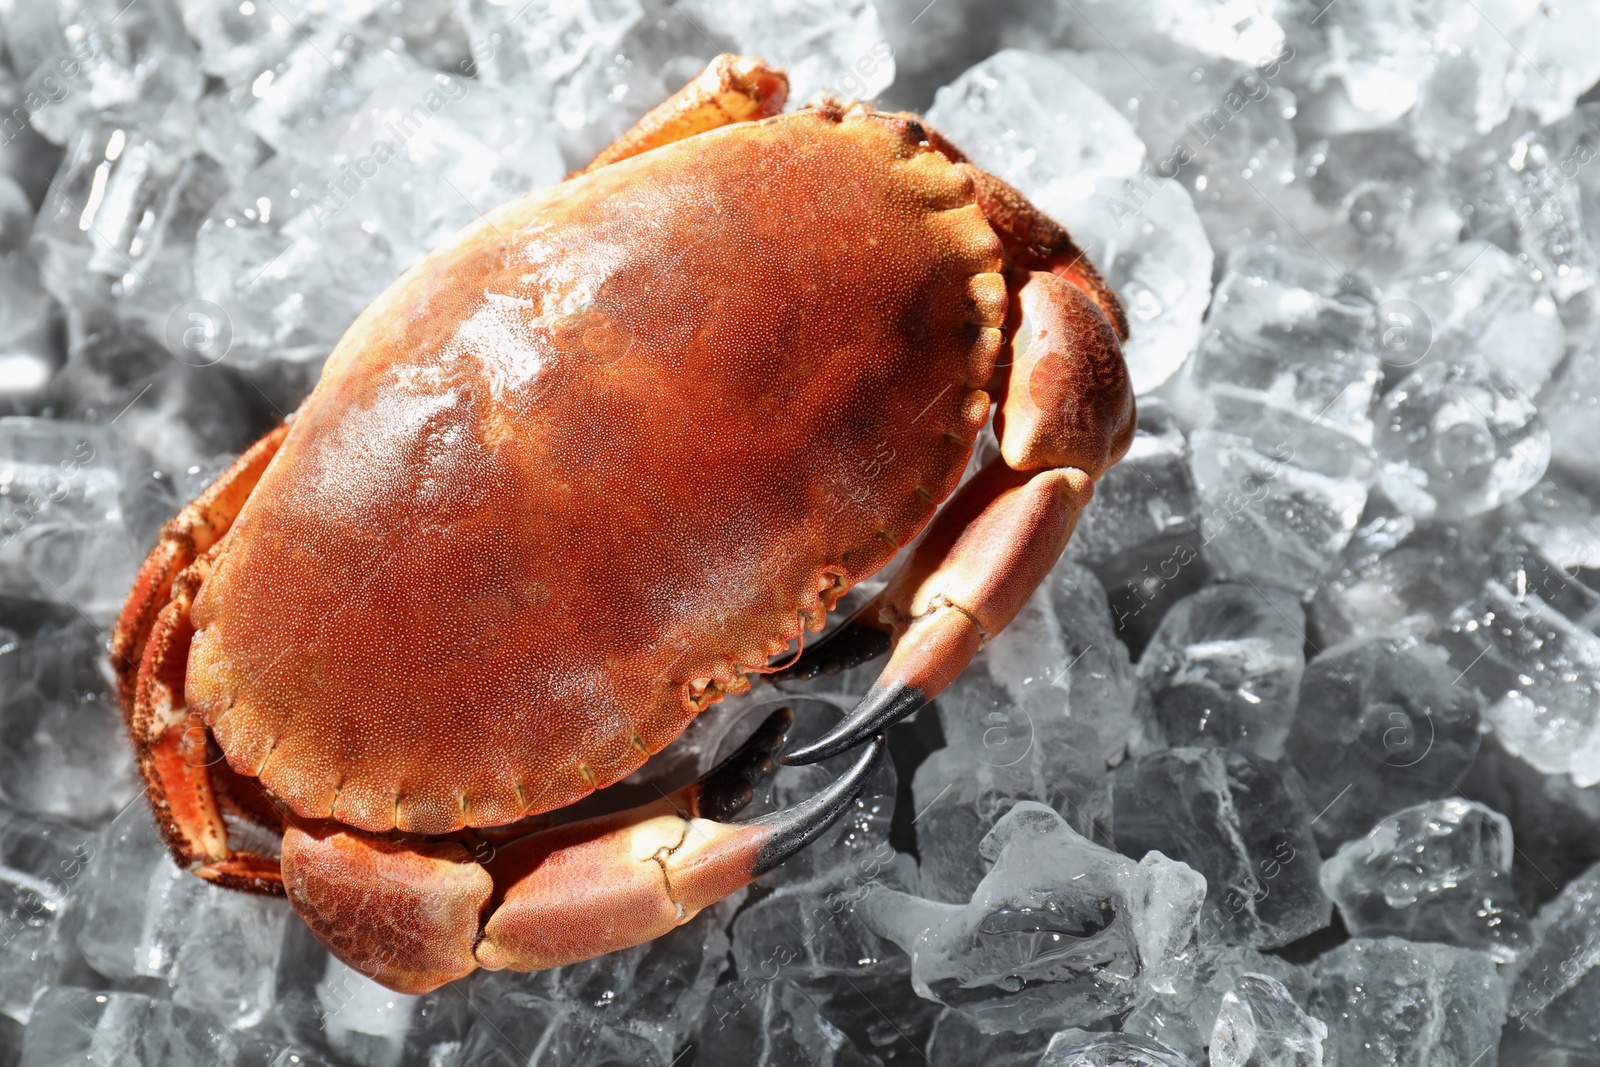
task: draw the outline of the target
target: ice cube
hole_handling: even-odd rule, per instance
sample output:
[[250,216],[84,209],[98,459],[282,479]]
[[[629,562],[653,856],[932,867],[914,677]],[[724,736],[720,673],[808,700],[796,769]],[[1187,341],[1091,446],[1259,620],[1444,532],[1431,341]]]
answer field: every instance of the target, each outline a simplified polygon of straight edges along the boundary
[[274,1004],[274,976],[289,910],[285,901],[221,889],[177,867],[162,844],[145,804],[134,802],[104,831],[80,891],[84,913],[77,945],[93,968],[112,979],[156,978],[171,984],[174,1001],[243,1028],[259,1023]]
[[1322,1067],[1324,1042],[1328,1034],[1327,1025],[1303,1012],[1283,983],[1268,975],[1244,974],[1222,1000],[1210,1046],[1210,1067]]
[[177,947],[168,978],[175,1003],[201,1011],[236,1029],[252,1028],[266,1019],[274,1006],[274,973],[286,923],[295,920],[289,907],[283,901],[221,889],[183,872],[185,880],[163,904],[177,911],[149,919],[167,927]]
[[646,17],[658,19],[672,11],[679,11],[682,17],[673,21],[678,29],[693,32],[701,49],[707,42],[686,22],[691,22],[734,46],[732,50],[761,56],[784,68],[790,80],[790,99],[798,106],[824,90],[849,99],[872,100],[895,79],[894,56],[883,37],[874,5],[864,0],[825,0],[818,2],[786,0],[757,9],[734,0],[692,0],[669,4],[661,0],[646,3]]
[[1518,500],[1515,513],[1517,533],[1531,543],[1556,566],[1571,574],[1577,568],[1600,569],[1600,518],[1587,492],[1562,473],[1554,472],[1534,486]]
[[[1384,348],[1391,379],[1424,359],[1447,363],[1477,360],[1499,371],[1526,393],[1534,394],[1560,362],[1565,352],[1565,332],[1549,285],[1525,263],[1486,241],[1465,241],[1446,248],[1384,288],[1379,316],[1385,339],[1395,340],[1390,329],[1414,329],[1418,336],[1406,338],[1407,344]],[[1414,323],[1396,317],[1421,311]]]
[[[385,234],[364,229],[358,211],[337,209],[338,201],[326,202],[324,170],[281,155],[271,158],[214,205],[196,235],[195,264],[198,298],[214,309],[217,321],[226,325],[228,344],[220,346],[232,365],[251,367],[270,361],[307,362],[323,358],[365,305],[402,271],[399,254]],[[209,346],[200,352],[200,358],[210,357]]]
[[1548,126],[1526,132],[1515,140],[1509,152],[1497,161],[1489,176],[1491,199],[1509,205],[1518,248],[1530,259],[1561,303],[1594,286],[1600,265],[1597,259],[1592,204],[1600,188],[1600,180],[1587,165],[1600,151],[1600,103],[1579,105],[1570,115]]
[[941,904],[877,886],[858,905],[868,926],[912,955],[912,981],[919,994],[961,1011],[986,1033],[1015,1032],[1055,1024],[1085,1023],[1127,1011],[1142,989],[1170,990],[1174,981],[1192,966],[1197,919],[1204,894],[1204,880],[1187,866],[1153,853],[1138,863],[1093,844],[1072,831],[1059,814],[1039,803],[1017,804],[992,830],[982,845],[993,865],[967,905]]
[[691,79],[719,52],[756,54],[788,71],[791,100],[796,106],[823,89],[844,97],[872,99],[893,80],[893,50],[883,38],[873,6],[860,0],[830,0],[820,3],[787,2],[755,11],[725,0],[696,0],[674,3],[661,0],[588,0],[542,7],[531,15],[517,6],[472,0],[460,8],[484,80],[521,89],[532,96],[535,108],[556,118],[568,165],[578,169],[652,107]]
[[42,286],[37,265],[26,249],[33,222],[33,209],[25,192],[14,180],[0,173],[0,402],[18,413],[26,403],[37,402],[53,374],[59,369],[62,357],[54,332],[58,312],[55,302]]
[[[1119,555],[1147,546],[1192,538],[1198,527],[1198,510],[1188,460],[1186,440],[1167,405],[1160,399],[1140,400],[1138,429],[1127,454],[1098,480],[1094,497],[1079,519],[1068,548],[1069,555],[1099,571],[1115,564]],[[1176,575],[1162,575],[1167,581]]]
[[114,314],[152,338],[165,338],[170,327],[183,332],[182,309],[195,293],[194,236],[212,202],[226,191],[227,181],[220,166],[185,137],[109,122],[98,122],[75,131],[36,223],[32,242],[46,288],[76,315]]
[[894,81],[880,94],[880,106],[925,112],[933,101],[937,90],[955,79],[968,68],[998,51],[1005,22],[994,17],[993,7],[980,0],[945,0],[930,6],[926,0],[873,0],[887,46],[893,50],[895,64]]
[[1280,758],[1297,700],[1299,681],[1304,668],[1304,613],[1297,599],[1282,591],[1224,583],[1206,588],[1176,604],[1164,619],[1138,662],[1139,692],[1132,749],[1141,753],[1176,745],[1218,745],[1250,752],[1270,760]]
[[1565,886],[1559,895],[1540,910],[1533,923],[1533,944],[1510,989],[1510,1014],[1524,1028],[1530,1028],[1559,1043],[1576,1048],[1593,1048],[1600,1043],[1600,865],[1596,865]]
[[1201,939],[1263,947],[1281,946],[1326,926],[1332,909],[1318,882],[1319,857],[1311,826],[1312,816],[1292,768],[1286,776],[1266,760],[1221,748],[1178,748],[1133,758],[1112,773],[1113,824],[1118,849],[1131,856],[1156,850],[1186,864],[1205,876],[1208,892],[1201,923]]
[[1451,798],[1407,807],[1381,820],[1367,835],[1345,843],[1321,868],[1322,887],[1339,908],[1347,930],[1360,937],[1394,936],[1416,941],[1433,941],[1486,951],[1499,963],[1512,962],[1527,944],[1528,922],[1512,887],[1513,838],[1508,819],[1482,804]]
[[[484,0],[466,0],[458,7],[472,42],[481,42],[478,75],[489,84],[520,88],[532,94],[541,113],[553,115],[561,129],[569,166],[577,170],[647,111],[698,72],[679,62],[663,71],[665,56],[650,54],[651,63],[643,63],[629,32],[647,25],[641,0],[579,0],[529,12],[518,7]],[[687,13],[667,14],[656,22],[669,36],[679,23],[692,32]]]
[[1124,53],[1096,41],[1086,50],[1060,54],[1070,70],[1128,116],[1146,145],[1148,156],[1137,188],[1147,188],[1148,177],[1174,178],[1188,190],[1212,245],[1220,252],[1255,241],[1295,237],[1294,231],[1323,225],[1322,215],[1302,183],[1295,183],[1295,137],[1291,122],[1297,111],[1295,94],[1284,86],[1285,55],[1270,52],[1248,58],[1245,64],[1221,60],[1198,62],[1187,56],[1162,63],[1141,62],[1137,68],[1128,63]]
[[1120,296],[1129,315],[1132,336],[1123,349],[1136,394],[1158,387],[1182,365],[1198,339],[1201,318],[1210,299],[1212,250],[1187,191],[1177,183],[1140,170],[1144,147],[1127,121],[1093,90],[1079,81],[1059,59],[1008,49],[973,67],[940,93],[927,118],[977,163],[1020,188],[1039,208],[1065,225]]
[[[179,0],[186,26],[200,48],[204,69],[234,88],[258,88],[257,97],[265,93],[297,46],[310,39],[329,51],[331,61],[340,37],[350,35],[440,69],[470,69],[469,43],[456,17],[453,0],[407,0],[403,3],[373,3],[368,0],[334,0],[326,3],[288,6],[246,4],[223,0]],[[488,41],[480,41],[480,48],[492,47]]]
[[978,165],[1019,188],[1042,210],[1060,219],[1064,210],[1075,211],[1106,180],[1114,182],[1137,175],[1146,148],[1126,119],[1101,96],[1077,79],[1060,59],[1010,48],[979,63],[940,91],[926,118]]
[[841,975],[853,980],[874,974],[904,974],[907,962],[897,948],[882,941],[855,911],[854,905],[879,884],[904,890],[915,886],[914,869],[907,856],[903,864],[894,862],[895,852],[886,846],[857,869],[831,874],[800,885],[785,886],[743,909],[731,927],[734,960],[739,978],[735,989],[764,980],[780,969],[792,978],[815,978]]
[[937,750],[919,767],[913,785],[924,894],[942,901],[967,902],[983,874],[976,845],[1016,800],[1035,800],[1055,807],[1080,834],[1103,841],[1109,840],[1110,805],[1106,787],[1105,763],[1122,758],[1133,689],[1125,648],[1108,629],[1104,595],[1094,577],[1081,566],[1063,561],[1010,625],[938,699],[936,706],[948,748]]
[[[68,617],[45,621],[24,632],[9,632],[0,646],[0,796],[22,809],[94,824],[112,816],[142,792],[135,773],[121,715],[105,671],[106,648],[103,634],[67,608]],[[28,608],[12,602],[6,612],[12,625],[18,625]]]
[[1489,554],[1490,577],[1522,598],[1535,598],[1584,629],[1600,633],[1600,593],[1582,580],[1582,574],[1558,566],[1535,547],[1510,532],[1505,532],[1494,542]]
[[196,241],[202,296],[222,309],[232,337],[231,362],[249,365],[268,360],[310,360],[326,353],[364,305],[396,275],[490,209],[559,178],[564,168],[551,132],[511,89],[402,64],[357,81],[363,90],[347,100],[349,86],[337,85],[341,110],[302,161],[276,157],[243,179],[240,186],[214,206]]
[[[785,978],[779,977],[759,983],[747,999],[736,1002],[733,1010],[705,1026],[696,1045],[697,1062],[747,1064],[751,1067],[787,1067],[804,1064],[820,1067],[853,1067],[883,1061],[868,1057],[872,1049],[858,1044],[826,1014],[826,1005],[808,989]],[[619,1058],[570,1060],[564,1058],[550,1061],[563,1064],[571,1062],[600,1067],[612,1063],[641,1061],[625,1056]],[[667,1067],[666,1061],[642,1061]]]
[[1192,472],[1200,506],[1201,550],[1213,570],[1222,577],[1259,586],[1276,586],[1306,597],[1350,540],[1367,500],[1367,485],[1372,473],[1370,450],[1352,437],[1254,399],[1220,391],[1213,396],[1220,414],[1215,428],[1197,430],[1190,439]]
[[658,1058],[650,1044],[638,1036],[610,1027],[586,1006],[555,1000],[534,993],[514,991],[497,1000],[497,1015],[472,1030],[463,1044],[448,1043],[426,1058],[416,1056],[384,1062],[422,1062],[459,1067],[480,1063],[513,1062],[518,1064],[584,1067],[605,1067],[610,1064],[637,1064],[641,1067],[667,1067],[669,1060]]
[[1052,1035],[1047,1032],[1032,1032],[1020,1034],[987,1034],[980,1030],[962,1013],[948,1008],[941,1010],[933,1027],[925,1054],[932,1067],[1037,1067],[1038,1061]]
[[1192,468],[1200,503],[1203,546],[1208,560],[1221,575],[1309,593],[1316,579],[1348,541],[1366,499],[1366,485],[1372,476],[1370,402],[1381,375],[1371,328],[1374,305],[1367,283],[1321,260],[1266,245],[1234,249],[1207,319],[1207,330],[1182,382],[1192,414],[1205,427],[1191,435]]
[[[279,10],[270,5],[232,3],[227,0],[178,0],[185,26],[198,47],[204,71],[234,87],[248,87],[267,70],[274,70],[303,39],[301,35],[318,28],[318,15],[327,12],[337,19],[348,19],[357,4],[335,3],[317,6],[321,11],[300,6]],[[274,80],[268,77],[263,89]]]
[[28,1022],[37,995],[52,978],[61,918],[71,892],[96,854],[95,835],[63,820],[28,814],[0,804],[0,913],[5,927],[0,936],[0,1012],[20,1022]]
[[1565,775],[1547,775],[1509,753],[1492,734],[1486,737],[1468,776],[1460,785],[1461,794],[1505,814],[1511,823],[1519,862],[1513,863],[1512,876],[1520,900],[1530,909],[1554,896],[1567,883],[1600,860],[1600,785],[1580,789]]
[[[336,1063],[347,1063],[359,1067],[396,1067],[400,1064],[421,1063],[455,1066],[465,1062],[449,1058],[460,1053],[472,1019],[482,1017],[475,988],[480,985],[503,986],[521,976],[480,973],[422,996],[398,995],[335,960],[301,921],[292,919],[283,930],[276,974],[274,1020],[299,1046]],[[496,1020],[504,1027],[508,1017],[501,1013]]]
[[1192,1061],[1177,1050],[1155,1040],[1134,1035],[1093,1033],[1074,1028],[1061,1031],[1053,1035],[1044,1053],[1037,1062],[1039,1067],[1192,1067]]
[[1247,947],[1210,942],[1199,945],[1194,972],[1179,982],[1171,994],[1145,996],[1123,1023],[1124,1031],[1153,1037],[1198,1059],[1211,1042],[1225,996],[1247,975],[1269,976],[1286,988],[1296,1004],[1303,1007],[1309,1000],[1315,982],[1309,969],[1291,963],[1276,955],[1266,954]]
[[18,1067],[58,1067],[71,1063],[119,1064],[125,1067],[233,1067],[241,1053],[238,1038],[218,1021],[168,1001],[133,992],[101,991],[68,986],[53,988],[40,999],[27,1030]]
[[612,1026],[639,1037],[654,1047],[661,1060],[667,1064],[680,1050],[698,1021],[710,1018],[714,988],[726,968],[729,940],[725,932],[729,920],[743,902],[737,895],[708,908],[694,920],[637,950],[637,961],[631,969],[631,982],[619,990],[609,984],[595,990],[590,1000]]
[[[249,127],[277,151],[309,162],[319,162],[335,150],[344,128],[367,97],[386,83],[402,81],[423,71],[414,60],[385,46],[345,33],[343,26],[331,25],[315,30],[312,35],[298,34],[297,46],[276,68],[261,75],[252,86],[253,101],[245,118]],[[439,111],[449,100],[441,90],[433,100],[415,99],[425,115]]]
[[59,145],[97,116],[109,117],[127,126],[148,129],[163,125],[175,133],[183,130],[189,109],[202,90],[202,77],[193,42],[187,36],[174,0],[153,0],[133,6],[114,0],[67,0],[51,4],[22,4],[7,12],[7,43],[15,66],[26,84],[34,88],[31,122],[43,135]]
[[[1593,594],[1541,562],[1541,567],[1517,566],[1484,582],[1479,597],[1456,611],[1441,634],[1461,679],[1483,693],[1487,702],[1483,717],[1507,750],[1549,774],[1569,774],[1580,787],[1600,783],[1600,639],[1590,627]],[[1578,616],[1570,619],[1564,609]]]
[[126,522],[123,499],[127,484],[126,455],[113,436],[101,429],[79,423],[20,417],[0,418],[0,593],[31,597],[68,605],[96,624],[108,623],[117,611],[136,570],[139,558]]
[[[1092,731],[1099,738],[1098,751],[1108,759],[1118,758],[1130,728],[1135,681],[1126,648],[1116,640],[1105,590],[1091,570],[1068,558],[1057,564],[1004,631],[995,636],[978,659],[994,682],[1003,688],[1034,727],[1046,729],[1081,727]],[[1008,754],[996,750],[978,758],[991,767],[1012,766]],[[1007,738],[1016,755],[1020,734]],[[1079,733],[1073,743],[1084,744],[1088,740]],[[966,721],[975,723],[980,716],[968,716]]]
[[[140,521],[151,518],[161,523],[196,494],[180,483],[203,472],[218,476],[243,450],[269,431],[281,417],[271,401],[225,367],[187,365],[160,352],[161,368],[104,394],[105,404],[69,402],[68,410],[87,419],[95,416],[115,418],[115,430],[122,441],[135,447],[136,454],[149,462],[144,472],[159,471],[175,496],[163,513],[148,517],[138,505],[130,501],[130,525],[153,536],[155,530]],[[209,484],[209,476],[200,481],[200,489]]]
[[[1096,735],[1067,724],[1035,723],[993,689],[976,679],[961,685],[962,710],[943,714],[952,746],[935,752],[919,766],[913,786],[922,893],[932,899],[960,903],[969,900],[986,870],[977,845],[1017,800],[1036,800],[1055,808],[1078,833],[1108,844],[1111,810],[1105,769]],[[989,692],[987,705],[979,694]]]
[[[195,141],[203,151],[220,165],[230,186],[238,184],[271,154],[272,150],[244,121],[248,88],[225,91],[219,89],[206,93],[196,104]],[[237,10],[238,5],[229,4],[228,10]]]
[[1115,634],[1138,655],[1172,603],[1205,582],[1210,573],[1200,553],[1199,512],[1186,441],[1167,404],[1155,397],[1140,399],[1139,428],[1128,454],[1097,482],[1095,498],[1083,513],[1067,548],[1068,555],[1089,565],[1109,593]]
[[1552,461],[1554,466],[1591,484],[1600,476],[1600,327],[1576,335],[1570,354],[1538,396],[1538,410],[1551,435]]
[[1532,1029],[1509,1025],[1504,1029],[1498,1052],[1500,1063],[1532,1067],[1600,1067],[1600,1053],[1562,1047]]
[[421,997],[397,993],[382,986],[337,959],[329,957],[325,974],[315,988],[329,1044],[334,1050],[369,1067],[398,1067],[402,1060],[415,1009]]
[[1274,16],[1273,6],[1256,0],[1211,0],[1190,4],[1161,0],[1145,0],[1119,5],[1102,0],[1093,0],[1082,7],[1039,7],[1035,14],[1035,24],[1054,41],[1076,47],[1102,47],[1109,41],[1157,60],[1197,54],[1254,63],[1280,51],[1286,33]]
[[1441,625],[1458,606],[1474,597],[1487,573],[1486,547],[1455,527],[1436,524],[1419,524],[1409,515],[1369,507],[1368,515],[1342,555],[1339,565],[1319,584],[1308,610],[1320,643],[1327,647],[1388,633],[1425,636]]
[[1329,1027],[1325,1051],[1331,1064],[1371,1064],[1386,1067],[1429,1067],[1446,1063],[1495,1067],[1501,1026],[1506,1014],[1506,993],[1492,957],[1486,953],[1443,945],[1414,943],[1394,938],[1354,938],[1318,959],[1315,968],[1319,984],[1309,1011]]
[[34,209],[27,193],[13,177],[0,172],[0,254],[8,255],[26,251],[28,239],[33,225]]
[[1541,123],[1551,123],[1566,116],[1600,77],[1600,61],[1592,51],[1583,48],[1577,43],[1600,33],[1600,21],[1593,10],[1584,6],[1547,7],[1540,5],[1527,9],[1529,19],[1519,27],[1517,61],[1506,84],[1516,95],[1516,105],[1533,113]]
[[[1099,732],[1081,723],[1042,712],[1031,712],[978,672],[945,692],[938,705],[942,730],[952,749],[965,755],[949,766],[973,781],[980,795],[980,807],[997,804],[989,823],[1010,805],[1000,798],[1038,800],[1058,809],[1085,836],[1104,838],[1109,820],[1109,807],[1105,791],[1105,744]],[[1123,745],[1114,746],[1119,758]]]
[[[1381,376],[1381,361],[1373,329],[1376,306],[1372,289],[1362,277],[1337,268],[1314,253],[1258,243],[1231,251],[1206,319],[1203,339],[1188,369],[1189,384],[1205,394],[1220,389],[1243,390],[1267,404],[1296,413],[1304,419],[1343,432],[1364,443],[1371,441],[1370,405]],[[1218,430],[1230,429],[1231,414],[1214,419]]]
[[864,1063],[896,1063],[906,1060],[920,1062],[942,1007],[919,996],[902,973],[852,978],[841,976],[806,981],[805,989],[827,1021],[848,1039],[850,1051],[860,1055]]
[[1188,190],[1177,182],[1142,172],[1134,178],[1103,181],[1092,198],[1046,210],[1065,226],[1121,299],[1130,321],[1130,338],[1121,346],[1135,394],[1142,395],[1158,387],[1175,373],[1195,348],[1200,338],[1202,318],[1210,302],[1213,251]]
[[1458,9],[1445,5],[1368,5],[1324,15],[1315,3],[1301,6],[1300,31],[1290,34],[1300,52],[1301,81],[1337,78],[1321,123],[1363,128],[1398,120],[1439,153],[1457,149],[1512,116],[1530,110],[1546,123],[1564,116],[1600,73],[1593,56],[1571,43],[1594,32],[1594,18],[1588,9],[1505,3]]
[[1382,460],[1380,483],[1389,499],[1410,515],[1458,521],[1496,508],[1522,495],[1542,478],[1550,459],[1551,439],[1530,398],[1499,372],[1478,363],[1429,362],[1399,383],[1381,400],[1377,422],[1376,448]]
[[[976,847],[1003,814],[1004,798],[997,798],[980,787],[977,778],[979,766],[969,749],[946,747],[931,753],[918,767],[913,781],[921,895],[933,900],[957,904],[969,901],[987,872]],[[1000,720],[1006,726],[1011,725],[1009,715]]]
[[0,171],[22,188],[30,202],[25,212],[30,220],[49,183],[60,157],[60,149],[43,137],[31,123],[31,112],[42,106],[41,93],[21,83],[9,65],[0,68],[0,123],[6,136],[0,140]]
[[[478,973],[452,993],[449,987],[418,1003],[419,1021],[435,1030],[431,1044],[423,1044],[413,1032],[404,1062],[438,1062],[461,1067],[513,1058],[517,1063],[598,1065],[623,1062],[667,1067],[699,1026],[718,1031],[731,1027],[740,1010],[739,992],[747,999],[754,994],[735,985],[718,987],[719,999],[712,1000],[713,987],[726,966],[729,941],[723,929],[745,895],[739,894],[704,910],[697,918],[652,942],[565,967],[532,974]],[[441,1024],[448,1013],[467,1026],[463,1039],[449,1039],[450,1028]],[[430,1025],[424,1017],[442,1006],[450,1010]],[[749,983],[752,991],[775,972],[769,969],[762,980]]]
[[[1498,109],[1501,119],[1507,106],[1503,84],[1499,93],[1482,100],[1475,83],[1481,45],[1510,53],[1512,46],[1501,37],[1489,42],[1480,38],[1494,24],[1475,12],[1448,21],[1425,5],[1364,4],[1352,11],[1320,14],[1312,4],[1299,5],[1287,27],[1299,65],[1296,80],[1320,89],[1324,80],[1330,81],[1321,110],[1332,114],[1310,113],[1314,128],[1342,123],[1345,128],[1364,129],[1386,126],[1403,126],[1406,117],[1417,108],[1432,79],[1449,61],[1428,47],[1430,37],[1444,38],[1468,77],[1468,85],[1453,84],[1469,116],[1463,132],[1471,132],[1470,114],[1476,108]],[[1500,121],[1494,118],[1485,129]]]
[[492,208],[564,177],[564,166],[555,138],[536,112],[529,112],[522,94],[451,74],[418,71],[386,80],[356,109],[332,159],[322,203],[326,211],[355,211],[365,230],[382,233],[393,245],[402,265],[410,264]]
[[1331,846],[1369,830],[1379,818],[1408,805],[1448,795],[1467,772],[1479,747],[1480,701],[1469,686],[1453,684],[1458,675],[1441,649],[1414,637],[1390,635],[1367,638],[1326,650],[1309,662],[1301,681],[1299,706],[1285,751],[1304,779],[1315,816],[1313,826],[1321,842]]

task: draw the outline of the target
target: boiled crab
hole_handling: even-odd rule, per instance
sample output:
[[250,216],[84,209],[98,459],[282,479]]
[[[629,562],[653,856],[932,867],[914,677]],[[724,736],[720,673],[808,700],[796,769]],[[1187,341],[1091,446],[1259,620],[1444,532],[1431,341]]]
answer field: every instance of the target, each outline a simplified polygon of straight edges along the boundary
[[[1129,446],[1135,411],[1118,341],[1127,333],[1122,308],[1063,229],[912,116],[828,100],[784,115],[785,76],[754,59],[723,56],[576,176],[492,211],[393,283],[348,329],[307,401],[165,527],[120,616],[113,651],[133,743],[163,835],[180,864],[219,885],[286,896],[336,955],[398,991],[425,991],[480,967],[528,970],[569,963],[654,938],[778,864],[836,819],[875,767],[886,727],[938,694],[1014,615],[1060,554],[1096,480]],[[816,798],[752,822],[728,822],[783,746],[786,716],[771,718],[730,761],[681,792],[633,811],[517,834],[527,817],[559,809],[632,773],[710,702],[738,691],[933,521],[919,547],[883,591],[787,670],[798,674],[893,653],[863,703],[820,740],[782,759],[800,764],[865,745],[853,768]],[[955,491],[993,403],[1000,454]],[[246,823],[282,834],[281,853],[245,845]]]

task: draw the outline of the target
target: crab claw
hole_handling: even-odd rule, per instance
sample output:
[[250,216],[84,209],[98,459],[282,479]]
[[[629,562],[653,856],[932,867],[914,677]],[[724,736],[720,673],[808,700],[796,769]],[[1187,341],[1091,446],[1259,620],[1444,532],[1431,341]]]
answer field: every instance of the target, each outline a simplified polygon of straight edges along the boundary
[[1001,453],[951,497],[906,565],[879,594],[795,669],[848,665],[885,648],[894,649],[880,677],[855,709],[822,738],[782,757],[786,764],[809,764],[852,748],[917,710],[948,687],[986,642],[1009,624],[1060,557],[1099,476],[1127,452],[1135,431],[1135,401],[1120,347],[1118,324],[1104,313],[1097,290],[1052,272],[1034,270],[1014,297],[1008,321],[1009,349],[996,424]]
[[330,824],[304,826],[291,823],[285,829],[281,861],[284,884],[291,904],[330,951],[352,967],[400,993],[423,993],[468,974],[478,966],[472,950],[495,888],[490,875],[463,845],[453,842],[398,841]]
[[654,939],[785,861],[825,831],[848,808],[882,760],[883,741],[869,747],[847,773],[819,793],[792,807],[745,823],[728,823],[752,798],[756,785],[771,775],[793,717],[787,707],[771,715],[733,755],[691,785],[643,807],[540,831],[492,848],[485,842],[398,840],[331,825],[291,825],[285,831],[282,864],[289,899],[317,936],[347,964],[395,990],[420,994],[479,968],[529,971],[572,963]]
[[868,662],[889,651],[893,646],[893,636],[889,628],[877,621],[877,604],[870,603],[844,621],[820,640],[807,646],[791,664],[765,674],[765,680],[771,683],[812,678],[819,674],[833,675]]
[[849,771],[820,793],[788,809],[738,825],[711,819],[717,770],[702,781],[697,813],[673,803],[685,794],[617,816],[549,830],[512,844],[490,865],[497,885],[505,885],[502,901],[485,926],[475,954],[480,965],[489,969],[536,970],[568,964],[657,938],[785,861],[832,825],[856,798],[881,761],[885,743],[880,739],[866,750]]

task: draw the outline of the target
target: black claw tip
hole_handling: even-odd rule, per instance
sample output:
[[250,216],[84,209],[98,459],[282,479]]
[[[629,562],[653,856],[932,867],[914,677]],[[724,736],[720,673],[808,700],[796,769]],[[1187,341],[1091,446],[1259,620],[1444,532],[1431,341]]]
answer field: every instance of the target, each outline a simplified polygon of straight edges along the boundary
[[776,769],[776,755],[782,747],[793,721],[793,710],[785,706],[769,715],[739,749],[699,779],[696,806],[699,817],[719,822],[727,822],[752,801],[755,786],[770,777]]
[[757,877],[775,868],[820,836],[851,806],[879,767],[886,749],[886,738],[880,735],[874,739],[850,770],[818,793],[788,808],[754,820],[749,825],[771,827],[771,835],[758,851],[752,874]]
[[833,675],[874,659],[890,650],[893,642],[889,634],[879,626],[861,621],[859,614],[845,621],[836,629],[803,651],[793,664],[765,676],[769,682],[809,679],[819,674]]
[[920,688],[896,684],[886,686],[875,686],[845,718],[820,738],[780,757],[782,764],[794,766],[810,764],[832,757],[855,747],[920,709],[928,702]]

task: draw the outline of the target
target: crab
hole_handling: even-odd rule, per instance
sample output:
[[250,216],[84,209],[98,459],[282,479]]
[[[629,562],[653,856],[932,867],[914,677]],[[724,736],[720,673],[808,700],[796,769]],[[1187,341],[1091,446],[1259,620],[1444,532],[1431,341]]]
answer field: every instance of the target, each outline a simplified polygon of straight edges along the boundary
[[[533,970],[574,962],[657,938],[760,876],[818,837],[851,803],[881,759],[886,728],[937,696],[1015,615],[1061,554],[1096,481],[1130,446],[1136,411],[1120,348],[1128,329],[1119,302],[1063,228],[916,118],[826,97],[785,114],[786,76],[756,58],[723,55],[574,176],[491,211],[393,283],[349,327],[305,402],[164,527],[119,616],[111,650],[132,743],[164,840],[181,867],[226,888],[283,895],[334,955],[395,991],[423,993],[479,968]],[[810,744],[784,751],[792,714],[780,710],[710,774],[642,808],[560,823],[559,811],[637,770],[714,700],[748,690],[753,676],[796,677],[861,663],[889,654],[862,702]],[[733,819],[777,763],[813,763],[855,749],[846,769],[816,796],[758,819]],[[895,577],[823,639],[805,646],[844,594],[922,535]],[[962,481],[992,406],[999,454]]]

